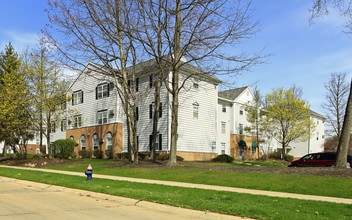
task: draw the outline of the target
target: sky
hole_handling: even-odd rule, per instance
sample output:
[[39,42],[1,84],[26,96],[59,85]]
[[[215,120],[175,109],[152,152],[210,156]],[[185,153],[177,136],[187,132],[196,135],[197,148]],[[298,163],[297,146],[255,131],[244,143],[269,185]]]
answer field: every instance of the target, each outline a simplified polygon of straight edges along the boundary
[[[315,20],[313,24],[309,23],[309,11],[313,0],[253,0],[254,14],[254,19],[259,19],[261,30],[250,39],[242,44],[241,48],[249,53],[263,50],[263,54],[269,54],[264,63],[254,67],[249,71],[243,73],[236,78],[234,87],[247,86],[256,87],[263,96],[280,87],[287,89],[293,86],[301,88],[303,92],[303,99],[308,102],[312,110],[320,114],[324,114],[321,106],[325,100],[326,92],[324,85],[329,81],[331,73],[342,72],[347,74],[348,83],[352,76],[352,37],[342,32],[343,19],[334,10],[327,16]],[[47,16],[44,10],[46,6],[46,0],[13,0],[9,1],[3,0],[0,6],[0,50],[1,52],[10,41],[17,51],[20,52],[27,48],[33,48],[37,46],[41,31],[48,22]]]

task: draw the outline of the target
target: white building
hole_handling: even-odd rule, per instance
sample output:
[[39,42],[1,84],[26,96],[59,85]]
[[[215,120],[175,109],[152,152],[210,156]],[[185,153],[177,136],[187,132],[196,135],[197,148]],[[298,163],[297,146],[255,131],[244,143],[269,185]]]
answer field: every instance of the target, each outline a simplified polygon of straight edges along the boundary
[[[250,135],[244,128],[251,127],[246,115],[245,106],[252,102],[253,95],[249,87],[245,87],[219,92],[218,87],[220,80],[203,72],[188,64],[181,67],[180,84],[186,77],[188,78],[179,95],[179,116],[177,150],[177,154],[187,160],[208,160],[220,154],[228,154],[237,159],[245,155],[244,149],[239,149],[238,144],[240,140],[246,141],[249,151],[244,158],[255,156],[251,148],[254,144]],[[66,138],[71,138],[77,141],[78,145],[75,150],[77,154],[83,150],[94,150],[99,149],[104,150],[113,149],[114,153],[127,152],[127,130],[124,123],[125,119],[121,101],[117,92],[115,78],[100,65],[89,63],[72,84],[67,94],[71,99],[62,113],[62,120],[57,124],[56,129],[51,135],[51,141]],[[154,99],[154,91],[153,78],[157,70],[153,65],[153,61],[148,61],[137,65],[139,71],[136,75],[135,82],[131,83],[138,93],[137,102],[138,127],[137,134],[139,152],[150,152],[151,146],[152,123]],[[162,85],[161,94],[161,101],[158,126],[157,151],[167,153],[170,149],[171,125],[171,105],[172,97]],[[319,139],[320,143],[313,143],[313,136],[310,142],[310,151],[319,150],[312,146],[322,147],[323,139],[319,137],[324,134],[324,123],[320,121],[320,116],[316,114],[311,117],[317,117]],[[277,144],[267,142],[262,146],[273,149],[278,148]],[[299,142],[292,149],[293,153],[301,154]],[[171,78],[171,70],[166,69],[164,74]]]
[[[47,140],[45,136],[43,134],[42,145],[43,149],[40,149],[40,137],[39,133],[36,132],[33,139],[26,142],[26,152],[29,154],[40,154],[41,152],[45,152],[46,148],[46,144]],[[4,143],[5,142],[0,142],[0,154],[3,153]],[[14,153],[13,149],[8,147],[7,149],[7,153]],[[20,146],[17,145],[16,147],[18,151]],[[22,142],[19,143],[22,145]]]

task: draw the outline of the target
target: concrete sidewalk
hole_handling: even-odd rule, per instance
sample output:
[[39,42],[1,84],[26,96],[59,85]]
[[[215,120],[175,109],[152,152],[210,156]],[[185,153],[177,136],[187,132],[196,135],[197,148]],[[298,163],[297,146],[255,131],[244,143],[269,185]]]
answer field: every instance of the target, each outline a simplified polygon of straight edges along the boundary
[[[269,191],[238,188],[221,186],[187,183],[170,181],[154,180],[134,178],[115,176],[104,175],[98,174],[93,174],[93,179],[96,178],[109,179],[114,180],[134,182],[151,184],[155,184],[181,187],[202,189],[220,191],[224,191],[249,194],[283,198],[289,198],[305,200],[320,201],[337,203],[348,204],[352,204],[352,199],[341,198],[335,197],[331,197],[311,195],[307,195],[290,193]],[[54,173],[70,175],[81,176],[85,177],[84,173],[66,171],[54,170],[35,168],[17,167],[9,166],[4,166],[0,165],[0,167],[4,167],[9,168],[25,170],[31,170]]]

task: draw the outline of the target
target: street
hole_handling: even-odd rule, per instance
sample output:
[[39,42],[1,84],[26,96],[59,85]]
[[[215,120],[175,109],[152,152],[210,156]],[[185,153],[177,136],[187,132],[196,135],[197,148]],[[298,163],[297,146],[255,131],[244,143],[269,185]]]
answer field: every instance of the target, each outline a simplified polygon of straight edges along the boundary
[[102,219],[106,220],[113,219],[141,219],[146,220],[163,219],[167,220],[192,219],[216,219],[220,220],[235,219],[243,219],[238,217],[217,214],[203,211],[198,211],[180,208],[132,199],[73,189],[20,180],[13,179],[0,176],[0,181],[1,185],[0,190],[0,219],[22,220],[26,219],[45,220],[49,219],[53,220],[74,219]]

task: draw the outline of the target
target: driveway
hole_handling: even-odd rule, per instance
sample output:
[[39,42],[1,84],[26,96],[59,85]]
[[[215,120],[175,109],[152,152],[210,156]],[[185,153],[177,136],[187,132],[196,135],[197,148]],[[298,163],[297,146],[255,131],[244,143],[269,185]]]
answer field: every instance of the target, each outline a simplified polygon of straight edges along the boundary
[[186,219],[223,220],[238,220],[243,218],[207,212],[198,211],[180,208],[132,199],[85,191],[72,189],[44,184],[14,179],[0,176],[0,211],[0,219],[23,220],[44,220],[83,219],[87,220],[94,219],[102,219],[106,220],[113,219],[126,220],[134,219],[153,220],[158,219],[173,220]]

